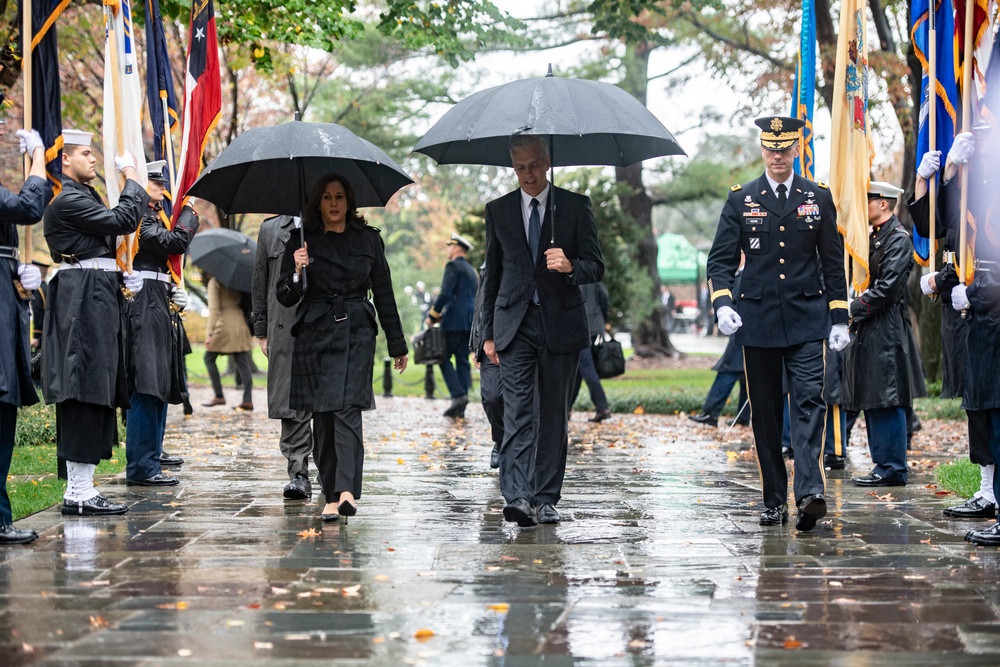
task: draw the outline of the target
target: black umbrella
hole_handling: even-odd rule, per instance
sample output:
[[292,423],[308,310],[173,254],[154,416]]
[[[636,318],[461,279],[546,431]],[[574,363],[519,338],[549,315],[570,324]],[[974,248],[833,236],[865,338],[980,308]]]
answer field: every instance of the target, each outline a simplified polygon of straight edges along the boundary
[[224,228],[214,228],[196,234],[191,241],[188,250],[190,261],[215,278],[224,286],[230,289],[248,293],[252,292],[252,276],[257,244],[252,238],[240,232]]
[[[204,171],[186,194],[209,200],[227,213],[261,213],[301,215],[306,202],[306,189],[327,173],[338,173],[352,184],[358,207],[384,206],[396,191],[414,182],[384,151],[338,124],[292,121],[281,125],[251,129],[237,137]],[[306,285],[303,271],[303,292]]]

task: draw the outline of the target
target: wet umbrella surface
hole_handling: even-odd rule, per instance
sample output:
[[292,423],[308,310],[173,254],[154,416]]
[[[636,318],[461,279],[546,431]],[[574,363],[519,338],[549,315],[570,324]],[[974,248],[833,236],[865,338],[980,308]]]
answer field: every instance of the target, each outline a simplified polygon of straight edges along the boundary
[[[182,485],[168,489],[126,487],[123,477],[102,482],[101,489],[131,506],[127,516],[102,519],[64,518],[53,508],[18,523],[42,534],[30,547],[0,548],[0,639],[3,665],[360,665],[759,665],[763,664],[1000,665],[997,606],[1000,596],[1000,550],[972,547],[961,540],[969,522],[947,521],[940,513],[955,497],[935,497],[922,453],[913,452],[912,486],[875,493],[845,484],[851,472],[868,471],[863,429],[856,431],[847,470],[829,474],[830,514],[812,534],[758,526],[759,486],[746,430],[690,429],[684,416],[617,415],[597,426],[574,414],[561,524],[520,530],[502,522],[497,478],[489,468],[489,430],[481,409],[470,407],[466,421],[449,422],[439,416],[444,400],[380,398],[377,411],[366,414],[366,480],[357,515],[347,524],[321,524],[322,500],[282,501],[286,467],[277,446],[280,423],[261,412],[235,414],[198,410],[189,421],[171,408],[165,448],[188,459],[179,472]],[[208,389],[195,389],[193,403],[209,398]]]

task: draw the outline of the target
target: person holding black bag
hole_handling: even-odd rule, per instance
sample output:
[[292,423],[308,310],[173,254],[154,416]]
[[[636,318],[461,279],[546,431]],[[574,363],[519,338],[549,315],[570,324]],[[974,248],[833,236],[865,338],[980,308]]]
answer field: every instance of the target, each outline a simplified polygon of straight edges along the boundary
[[[572,398],[570,405],[575,403],[582,381],[586,382],[596,413],[589,421],[599,423],[610,417],[611,413],[595,362],[592,347],[589,346],[580,351],[580,360]],[[587,313],[589,334],[592,340],[602,336],[608,326],[609,312],[609,294],[603,282],[581,285]]]

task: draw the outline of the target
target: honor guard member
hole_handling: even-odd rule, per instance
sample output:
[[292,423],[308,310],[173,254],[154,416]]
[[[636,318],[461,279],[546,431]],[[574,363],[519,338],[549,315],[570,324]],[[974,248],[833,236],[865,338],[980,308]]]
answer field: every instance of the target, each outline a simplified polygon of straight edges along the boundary
[[868,215],[871,232],[869,242],[870,286],[850,304],[851,329],[856,341],[846,352],[843,393],[843,406],[851,412],[864,412],[871,456],[874,467],[868,475],[856,477],[851,481],[858,486],[905,486],[908,478],[906,458],[907,436],[906,407],[912,406],[910,369],[911,361],[906,329],[907,308],[904,294],[913,264],[912,241],[892,211],[903,190],[888,183],[871,181],[868,191]]
[[34,225],[40,220],[52,193],[45,172],[45,147],[38,133],[32,130],[17,130],[22,152],[30,156],[30,172],[19,193],[15,194],[0,185],[0,545],[25,544],[37,539],[36,531],[14,528],[12,518],[12,511],[6,485],[14,447],[18,407],[36,404],[38,400],[30,375],[29,336],[29,303],[32,291],[41,287],[41,274],[36,266],[18,262],[18,225]]
[[471,373],[468,350],[477,290],[479,280],[475,270],[466,258],[466,253],[474,247],[467,239],[453,232],[446,245],[449,259],[444,271],[439,295],[430,309],[426,323],[430,325],[440,323],[446,337],[445,358],[441,365],[441,371],[450,394],[451,404],[443,414],[447,417],[463,418],[468,401],[468,392],[471,386]]
[[62,190],[44,213],[44,231],[53,261],[59,262],[59,270],[50,283],[49,313],[43,329],[42,387],[46,402],[56,404],[57,454],[66,465],[67,485],[61,513],[68,515],[101,515],[126,513],[127,506],[109,501],[93,487],[93,473],[100,460],[109,459],[118,440],[116,407],[129,408],[126,355],[126,295],[139,294],[145,281],[137,272],[123,274],[116,261],[116,237],[136,231],[150,198],[136,180],[135,160],[128,152],[115,157],[116,168],[126,179],[118,204],[110,210],[89,183],[96,178],[95,159],[91,147],[92,133],[63,129]]
[[[782,374],[786,368],[791,398],[791,433],[795,445],[794,496],[798,507],[797,530],[808,531],[826,514],[825,481],[822,463],[826,406],[823,396],[825,341],[834,349],[843,349],[849,342],[843,243],[837,229],[835,208],[828,187],[793,174],[793,162],[798,153],[801,120],[783,117],[758,118],[765,171],[758,179],[732,187],[723,209],[707,265],[708,283],[720,330],[742,346],[753,430],[761,474],[765,509],[760,518],[760,525],[781,525],[787,521],[787,473],[781,451],[783,401]],[[732,286],[742,251],[747,257],[735,309]]]
[[172,230],[162,206],[168,177],[165,160],[147,163],[149,203],[144,212],[139,231],[139,250],[133,261],[134,271],[144,280],[144,288],[128,306],[128,330],[130,374],[130,391],[126,425],[127,485],[168,486],[178,484],[178,478],[163,474],[161,465],[182,464],[182,459],[164,455],[162,451],[168,404],[180,404],[186,389],[182,370],[184,333],[180,313],[187,304],[187,294],[183,287],[175,284],[168,265],[168,257],[185,253],[191,240],[199,227],[199,219],[193,208],[185,206]]

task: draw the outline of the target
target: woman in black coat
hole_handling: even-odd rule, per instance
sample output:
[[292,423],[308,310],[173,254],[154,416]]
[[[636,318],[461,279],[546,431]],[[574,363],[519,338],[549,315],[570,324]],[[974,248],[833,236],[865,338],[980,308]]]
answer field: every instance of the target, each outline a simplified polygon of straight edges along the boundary
[[[295,321],[291,331],[294,341],[289,408],[313,413],[314,456],[327,503],[321,515],[326,522],[356,514],[356,499],[360,497],[364,455],[361,411],[375,409],[372,385],[376,333],[376,310],[396,369],[402,373],[407,364],[407,348],[395,302],[390,272],[379,230],[370,227],[358,213],[351,183],[337,174],[328,174],[317,181],[304,212],[305,247],[296,233],[290,237],[282,260],[281,275],[276,289],[278,301],[288,307],[297,306]],[[307,290],[303,293],[301,275],[306,266]]]

